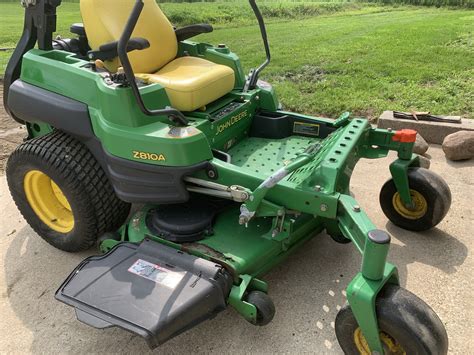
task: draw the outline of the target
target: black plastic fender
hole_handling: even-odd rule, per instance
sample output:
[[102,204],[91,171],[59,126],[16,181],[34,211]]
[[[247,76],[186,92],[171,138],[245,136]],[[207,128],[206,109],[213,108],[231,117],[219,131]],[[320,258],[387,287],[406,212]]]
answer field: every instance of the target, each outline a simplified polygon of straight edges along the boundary
[[30,123],[41,122],[46,123],[57,129],[69,134],[84,144],[91,152],[98,161],[108,176],[117,195],[121,200],[132,203],[150,203],[165,204],[186,202],[190,197],[183,181],[184,177],[200,170],[208,170],[213,167],[207,160],[190,166],[176,167],[159,166],[137,162],[114,156],[106,151],[99,140],[94,134],[87,105],[83,103],[24,82],[17,79],[10,87],[10,93],[8,99],[8,105],[15,116],[21,120]]

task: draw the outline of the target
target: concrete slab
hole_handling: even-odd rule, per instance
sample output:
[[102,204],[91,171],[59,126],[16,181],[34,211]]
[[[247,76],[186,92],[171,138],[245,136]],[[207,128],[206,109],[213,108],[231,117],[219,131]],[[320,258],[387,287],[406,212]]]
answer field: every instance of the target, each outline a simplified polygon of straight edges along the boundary
[[450,134],[463,130],[467,130],[474,131],[474,120],[468,119],[462,119],[460,124],[454,123],[446,123],[423,121],[419,121],[393,118],[393,111],[385,111],[380,117],[378,121],[378,128],[385,128],[383,129],[391,128],[395,130],[404,129],[414,129],[429,143],[438,144],[442,144],[445,137]]
[[[334,321],[337,311],[345,303],[344,288],[360,267],[360,255],[351,245],[338,245],[325,235],[320,235],[266,276],[277,311],[274,321],[266,327],[255,327],[247,323],[232,309],[170,341],[156,351],[163,353],[229,353],[244,354],[297,353],[342,354],[334,334]],[[54,249],[40,239],[25,223],[17,211],[8,193],[5,179],[0,177],[0,327],[0,353],[46,353],[50,354],[109,353],[150,353],[142,339],[118,329],[96,330],[77,322],[72,309],[54,300],[53,295],[63,280],[81,260],[96,251],[78,254],[68,254]],[[355,171],[352,189],[361,205],[379,228],[387,229],[394,236],[389,259],[398,266],[403,286],[415,293],[433,307],[446,325],[450,340],[450,354],[473,354],[474,350],[472,341],[474,300],[472,294],[474,259],[472,253],[474,242],[472,236],[474,215],[472,207],[474,178],[474,162],[451,163],[446,161],[440,147],[432,147],[430,153],[433,157],[432,168],[449,182],[453,195],[453,205],[448,217],[436,228],[426,233],[413,233],[402,230],[390,224],[380,211],[378,200],[379,190],[389,175],[388,168],[389,160],[367,160],[360,163]]]

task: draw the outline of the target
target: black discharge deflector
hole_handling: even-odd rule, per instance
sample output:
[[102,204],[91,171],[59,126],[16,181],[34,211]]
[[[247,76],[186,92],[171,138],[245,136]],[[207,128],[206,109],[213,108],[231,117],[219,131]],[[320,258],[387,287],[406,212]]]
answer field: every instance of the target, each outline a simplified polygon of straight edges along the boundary
[[129,243],[121,243],[103,256],[95,256],[85,259],[70,275],[56,293],[57,299],[75,308],[77,317],[81,321],[96,328],[119,327],[144,337],[150,347],[154,348],[175,336],[205,320],[213,317],[226,307],[226,302],[232,283],[231,275],[219,265],[146,239],[140,245]]

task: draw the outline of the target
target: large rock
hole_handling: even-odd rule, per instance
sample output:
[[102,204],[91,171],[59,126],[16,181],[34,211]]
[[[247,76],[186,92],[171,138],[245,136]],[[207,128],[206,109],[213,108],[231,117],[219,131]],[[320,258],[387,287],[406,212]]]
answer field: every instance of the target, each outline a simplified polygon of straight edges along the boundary
[[447,158],[454,161],[470,159],[474,157],[474,131],[460,131],[449,135],[443,140],[442,148]]
[[425,139],[418,133],[416,137],[416,141],[414,147],[413,152],[419,155],[424,155],[427,151],[429,148],[429,146]]

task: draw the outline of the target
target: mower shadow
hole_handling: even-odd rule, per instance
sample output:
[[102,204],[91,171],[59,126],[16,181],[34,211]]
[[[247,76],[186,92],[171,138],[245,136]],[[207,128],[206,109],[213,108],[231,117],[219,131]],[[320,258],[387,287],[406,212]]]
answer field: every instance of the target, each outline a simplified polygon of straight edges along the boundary
[[452,274],[457,272],[457,268],[463,264],[468,255],[468,248],[462,243],[454,237],[438,228],[434,228],[428,231],[422,232],[413,232],[405,230],[396,226],[390,222],[386,222],[386,230],[402,244],[396,243],[392,243],[390,247],[389,259],[394,261],[399,270],[400,275],[402,280],[406,280],[407,272],[407,266],[415,262],[434,267],[442,271],[446,274]]
[[[341,353],[334,334],[334,320],[338,310],[345,302],[345,288],[360,264],[359,256],[353,248],[337,244],[323,233],[312,240],[264,278],[270,284],[270,293],[276,305],[277,313],[273,322],[265,327],[256,327],[248,323],[233,310],[224,311],[215,318],[173,339],[155,351],[167,353],[221,353],[223,349],[230,353],[262,353],[285,352],[291,349],[300,352],[312,352],[316,349],[321,349],[321,353]],[[31,339],[30,351],[34,353],[79,353],[148,353],[149,349],[143,339],[116,328],[97,330],[76,321],[73,309],[54,300],[54,293],[71,271],[86,257],[95,253],[95,251],[76,254],[68,254],[55,249],[44,242],[28,227],[24,227],[16,235],[6,252],[4,268],[8,287],[7,297],[16,318],[29,330],[28,335]]]

